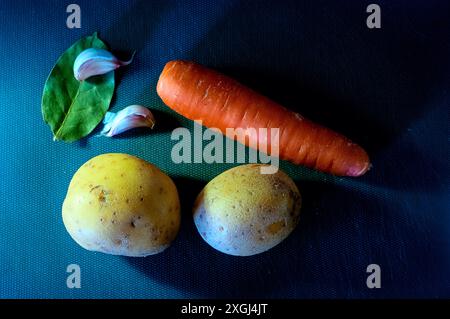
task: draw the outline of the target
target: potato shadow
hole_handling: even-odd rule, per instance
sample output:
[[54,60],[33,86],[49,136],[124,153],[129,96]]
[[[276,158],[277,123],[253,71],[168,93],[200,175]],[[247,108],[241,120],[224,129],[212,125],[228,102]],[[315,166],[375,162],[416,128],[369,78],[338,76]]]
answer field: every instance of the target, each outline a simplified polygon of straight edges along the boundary
[[[294,231],[290,238],[273,249],[270,252],[248,257],[239,257],[226,255],[215,250],[202,240],[197,231],[192,218],[192,208],[196,197],[206,183],[186,178],[174,178],[180,195],[182,214],[181,228],[177,238],[170,248],[160,254],[143,258],[124,258],[132,265],[153,279],[189,291],[193,291],[200,297],[220,298],[261,297],[267,296],[271,291],[281,287],[294,279],[281,268],[286,265],[292,271],[301,266],[301,262],[293,264],[288,259],[297,251],[301,251],[299,231]],[[308,276],[308,270],[302,269],[301,276]],[[271,280],[263,280],[268,277]]]
[[[249,257],[230,256],[214,250],[198,234],[191,216],[191,211],[194,200],[206,183],[185,178],[175,178],[182,205],[182,218],[181,229],[175,242],[163,253],[143,258],[123,258],[132,266],[158,282],[191,292],[200,298],[266,298],[283,296],[293,298],[378,298],[384,296],[399,297],[416,285],[409,279],[417,275],[422,288],[415,294],[424,295],[440,286],[432,274],[442,270],[440,264],[429,263],[438,253],[429,249],[429,244],[421,240],[424,230],[407,223],[399,223],[405,216],[400,213],[406,211],[397,197],[377,198],[331,184],[301,181],[296,182],[302,192],[303,204],[299,225],[287,239],[267,252]],[[382,293],[374,293],[365,286],[367,265],[376,262],[382,265],[409,262],[406,267],[387,270],[383,285],[389,289]],[[389,225],[397,225],[394,232]],[[425,281],[433,284],[424,285]],[[398,233],[406,237],[398,237]]]

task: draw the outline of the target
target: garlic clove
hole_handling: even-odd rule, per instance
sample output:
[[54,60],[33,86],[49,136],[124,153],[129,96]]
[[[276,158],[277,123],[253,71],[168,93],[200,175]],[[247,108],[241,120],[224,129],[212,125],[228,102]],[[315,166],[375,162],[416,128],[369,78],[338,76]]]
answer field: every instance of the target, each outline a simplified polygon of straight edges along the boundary
[[136,52],[135,51],[129,61],[122,61],[118,59],[110,52],[106,50],[94,48],[90,48],[83,51],[79,54],[75,60],[74,64],[73,69],[74,76],[77,80],[82,81],[92,76],[104,74],[131,63],[133,59]]
[[130,105],[117,113],[107,112],[103,121],[104,126],[100,134],[101,135],[109,137],[112,137],[119,134],[134,128],[141,127],[148,127],[152,129],[155,125],[155,121],[153,115],[149,109],[140,105]]

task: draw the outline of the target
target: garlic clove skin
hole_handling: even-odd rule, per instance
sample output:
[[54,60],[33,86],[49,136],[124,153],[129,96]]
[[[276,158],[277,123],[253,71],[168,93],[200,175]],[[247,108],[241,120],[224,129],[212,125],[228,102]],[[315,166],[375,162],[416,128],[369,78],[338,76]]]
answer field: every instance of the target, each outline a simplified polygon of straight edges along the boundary
[[94,48],[90,48],[83,51],[79,54],[75,60],[73,68],[74,77],[79,81],[82,81],[92,76],[98,75],[105,74],[118,68],[121,66],[124,66],[130,64],[135,56],[135,51],[129,61],[122,61],[118,59],[110,52],[106,50]]
[[155,125],[155,121],[153,115],[149,109],[143,106],[139,105],[130,105],[117,113],[107,112],[103,121],[104,125],[103,129],[99,134],[103,136],[112,137],[119,134],[134,128],[141,127],[148,127],[152,129]]

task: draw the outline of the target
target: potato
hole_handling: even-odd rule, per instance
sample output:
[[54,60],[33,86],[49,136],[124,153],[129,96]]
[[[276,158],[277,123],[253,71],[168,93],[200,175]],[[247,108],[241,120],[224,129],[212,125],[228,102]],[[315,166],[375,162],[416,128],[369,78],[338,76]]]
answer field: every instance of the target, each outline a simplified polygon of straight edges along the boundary
[[209,182],[199,195],[194,206],[194,222],[200,234],[205,241],[214,248],[224,253],[239,256],[247,256],[261,253],[275,246],[285,239],[293,230],[298,222],[301,204],[301,196],[294,182],[284,173],[279,170],[276,174],[266,175],[260,173],[261,164],[250,164],[236,167],[224,172]]
[[155,166],[139,158],[125,154],[104,154],[93,158],[80,167],[71,180],[62,209],[62,215],[64,224],[71,237],[81,246],[86,249],[111,254],[137,257],[150,255],[158,253],[167,248],[177,235],[180,224],[180,208],[179,199],[176,187],[171,179]]

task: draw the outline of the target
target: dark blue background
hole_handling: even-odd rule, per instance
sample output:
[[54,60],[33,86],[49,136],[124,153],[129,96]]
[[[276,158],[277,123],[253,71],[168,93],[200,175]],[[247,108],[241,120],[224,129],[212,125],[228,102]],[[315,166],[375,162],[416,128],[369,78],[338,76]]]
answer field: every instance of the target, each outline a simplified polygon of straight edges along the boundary
[[[247,297],[310,298],[450,297],[449,157],[450,5],[448,1],[377,1],[382,10],[382,29],[372,31],[366,27],[366,1],[76,1],[82,8],[82,29],[66,29],[66,6],[73,1],[2,1],[0,5],[0,164],[0,297],[141,298]],[[233,165],[174,165],[170,160],[170,130],[178,125],[192,127],[192,123],[174,114],[162,104],[155,91],[156,80],[165,63],[171,59],[190,59],[222,71],[292,109],[347,135],[368,149],[374,168],[363,177],[356,179],[334,178],[283,162],[281,167],[297,182],[304,199],[301,222],[289,239],[270,251],[253,257],[237,258],[216,252],[202,241],[191,220],[190,211],[194,198],[207,181]],[[158,165],[175,179],[183,205],[183,224],[177,240],[165,253],[143,259],[134,259],[89,252],[78,247],[67,234],[61,221],[60,210],[70,178],[78,167],[89,158],[104,152],[124,152],[137,155]],[[112,109],[117,110],[129,104],[141,103],[153,109],[161,127],[152,133],[129,134],[117,139],[90,138],[74,144],[54,143],[40,113],[40,99],[45,80],[58,56],[76,40],[95,31],[123,58],[136,48],[138,54],[132,65],[117,73],[118,84]],[[82,273],[82,289],[72,291],[65,286],[66,268],[69,263],[79,263]],[[366,266],[373,263],[380,264],[382,272],[382,289],[366,288]]]

